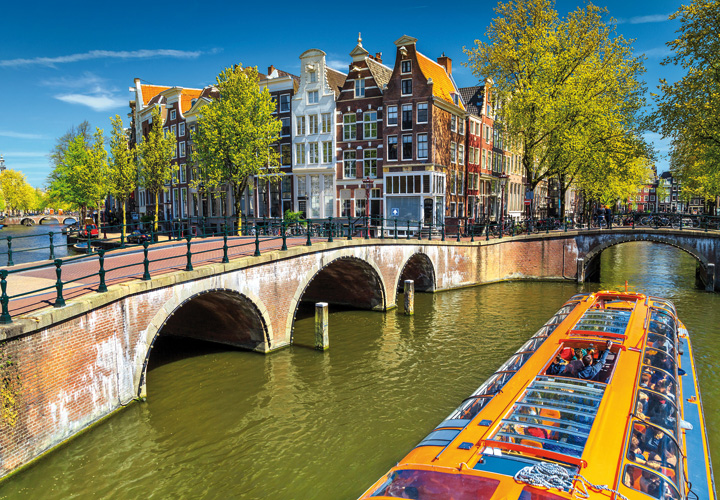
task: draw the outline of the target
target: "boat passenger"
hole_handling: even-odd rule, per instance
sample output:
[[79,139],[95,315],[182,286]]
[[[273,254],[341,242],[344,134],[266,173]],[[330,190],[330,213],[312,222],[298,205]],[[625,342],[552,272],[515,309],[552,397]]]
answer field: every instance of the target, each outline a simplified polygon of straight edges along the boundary
[[[613,343],[608,341],[606,349],[597,361],[593,365],[593,356],[587,353],[582,359],[582,367],[577,371],[575,375],[569,375],[582,379],[595,379],[602,370]],[[571,365],[577,362],[573,361]]]
[[562,354],[556,357],[554,362],[548,367],[547,371],[547,375],[559,375],[563,373],[568,364],[568,361],[562,357]]

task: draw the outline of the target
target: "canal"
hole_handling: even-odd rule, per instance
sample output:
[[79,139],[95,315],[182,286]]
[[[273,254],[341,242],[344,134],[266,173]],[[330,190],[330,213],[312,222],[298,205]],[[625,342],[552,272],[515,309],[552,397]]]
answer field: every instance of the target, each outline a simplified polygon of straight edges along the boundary
[[200,343],[163,338],[152,353],[147,402],[129,406],[0,484],[0,497],[57,499],[114,498],[354,499],[424,437],[552,315],[568,297],[581,290],[620,289],[627,278],[631,288],[672,299],[693,337],[699,370],[714,462],[720,465],[720,360],[715,352],[720,320],[720,296],[694,289],[695,260],[675,248],[649,243],[629,243],[609,248],[602,255],[601,283],[581,285],[570,283],[540,282],[508,282],[434,294],[416,294],[415,317],[405,317],[401,311],[379,312],[335,311],[330,316],[330,350],[322,354],[299,344],[311,344],[313,320],[309,317],[297,320],[294,346],[268,356]]
[[0,232],[0,266],[6,266],[8,262],[8,237],[11,237],[12,258],[15,265],[38,261],[47,261],[50,256],[50,241],[49,232],[54,233],[52,238],[55,258],[78,254],[73,249],[68,247],[66,235],[62,234],[62,229],[67,226],[59,224],[39,224],[32,226],[12,225],[4,226]]

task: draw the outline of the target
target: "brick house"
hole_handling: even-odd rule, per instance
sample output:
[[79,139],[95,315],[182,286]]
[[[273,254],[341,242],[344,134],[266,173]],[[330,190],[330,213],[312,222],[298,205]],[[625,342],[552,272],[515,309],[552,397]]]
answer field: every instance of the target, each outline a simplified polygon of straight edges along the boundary
[[[359,217],[367,214],[378,217],[383,215],[383,168],[384,162],[383,145],[383,94],[392,74],[392,69],[382,64],[381,52],[373,56],[362,46],[360,37],[358,43],[350,53],[352,59],[348,74],[336,103],[337,111],[337,195],[338,203],[337,212],[340,217]],[[372,181],[372,187],[364,185],[364,180]]]
[[447,218],[455,220],[464,216],[464,191],[465,108],[456,85],[451,76],[451,60],[443,56],[435,62],[416,50],[416,38],[405,35],[395,42],[397,49],[394,69],[384,94],[384,157],[385,213],[400,220],[422,221],[426,224],[440,224]]

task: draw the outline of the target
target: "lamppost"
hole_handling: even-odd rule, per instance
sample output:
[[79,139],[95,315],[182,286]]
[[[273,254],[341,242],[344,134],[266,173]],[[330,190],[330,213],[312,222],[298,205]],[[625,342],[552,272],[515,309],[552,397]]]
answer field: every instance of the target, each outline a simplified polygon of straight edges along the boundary
[[370,197],[371,191],[374,185],[374,181],[369,176],[363,180],[363,185],[365,189],[366,195],[366,206],[365,213],[366,217],[369,217],[370,201]]
[[504,214],[505,210],[504,197],[505,189],[508,179],[509,175],[502,173],[499,177],[501,188],[501,193],[500,216],[500,223],[501,235],[504,231]]

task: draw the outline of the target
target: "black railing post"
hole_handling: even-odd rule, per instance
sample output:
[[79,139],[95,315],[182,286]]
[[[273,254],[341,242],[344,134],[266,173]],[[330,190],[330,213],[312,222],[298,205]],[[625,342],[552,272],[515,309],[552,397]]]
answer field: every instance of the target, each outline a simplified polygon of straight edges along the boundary
[[445,225],[444,221],[440,224],[442,224],[442,234],[441,241],[443,241],[443,243],[446,239]]
[[420,219],[418,222],[418,235],[417,239],[420,240],[422,240],[422,222]]
[[407,224],[406,239],[410,240],[410,221],[408,218]]
[[228,252],[228,245],[227,243],[228,239],[228,235],[227,224],[223,235],[223,257],[221,261],[221,263],[229,263]]
[[394,222],[394,239],[397,240],[398,238],[397,220],[395,217]]
[[384,232],[384,214],[381,219],[381,224],[380,239],[385,239]]
[[98,252],[99,264],[99,280],[100,280],[97,292],[103,293],[108,291],[105,280],[105,276],[106,272],[104,268],[104,260],[105,250],[99,248]]
[[456,242],[460,242],[461,240],[461,223],[462,222],[458,221],[457,226],[457,233]]
[[264,216],[263,214],[263,229],[265,233],[266,237],[268,234],[268,225],[265,214]]
[[54,244],[53,237],[53,233],[51,230],[48,234],[49,238],[49,247],[50,253],[49,260],[54,260],[55,258]]
[[201,219],[201,237],[204,238],[205,238],[206,234],[205,235],[206,225],[206,218],[204,215]]
[[187,242],[187,254],[186,252],[187,261],[185,271],[193,271],[192,261],[191,242],[192,237],[189,234],[186,238]]
[[144,259],[143,261],[144,271],[142,279],[145,280],[150,280],[151,278],[149,270],[149,263],[148,252],[149,242],[147,241],[143,241],[142,246],[143,244],[144,254]]
[[352,217],[348,216],[348,227],[347,240],[352,240],[351,223],[352,223],[351,218]]
[[475,242],[474,237],[475,225],[474,223],[470,225],[470,242],[473,243]]
[[65,306],[65,301],[62,294],[63,289],[63,285],[61,277],[61,272],[62,260],[57,258],[54,262],[56,269],[56,276],[57,278],[55,287],[57,292],[56,299],[54,303],[54,307],[61,307]]
[[255,249],[254,256],[257,256],[256,257],[261,255],[260,249],[259,234],[259,230],[256,222],[255,226]]
[[0,324],[8,324],[12,322],[11,317],[9,313],[9,298],[7,294],[7,282],[8,270],[0,270],[0,288],[1,290],[0,303],[2,306],[2,314],[0,314]]
[[7,266],[10,267],[14,265],[12,254],[12,236],[7,236],[8,257],[8,259]]
[[287,239],[286,232],[286,223],[283,219],[281,222],[282,240],[282,245],[281,250],[287,250],[286,237]]
[[[306,222],[308,222],[306,228],[306,241],[305,246],[312,246],[311,235],[311,224],[309,220]],[[285,240],[283,240],[283,245],[284,249],[287,249],[285,245]]]
[[328,242],[333,242],[333,227],[332,216],[330,216],[328,220],[329,220],[329,229]]
[[366,216],[364,217],[365,221],[365,231],[366,229],[365,239],[369,239],[370,238],[369,233],[369,217]]
[[490,224],[489,220],[486,226],[486,241],[490,241],[489,240]]
[[429,225],[429,227],[428,240],[430,241],[432,240],[433,224],[433,222],[431,218]]

